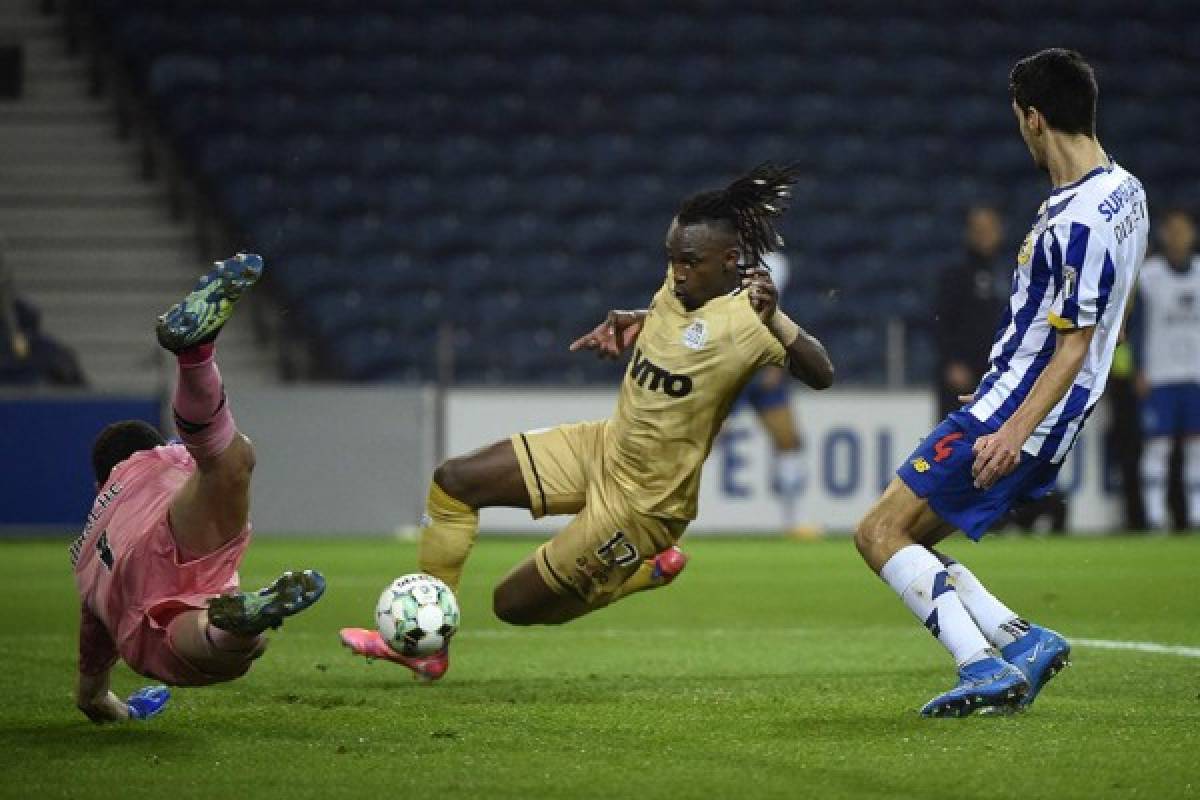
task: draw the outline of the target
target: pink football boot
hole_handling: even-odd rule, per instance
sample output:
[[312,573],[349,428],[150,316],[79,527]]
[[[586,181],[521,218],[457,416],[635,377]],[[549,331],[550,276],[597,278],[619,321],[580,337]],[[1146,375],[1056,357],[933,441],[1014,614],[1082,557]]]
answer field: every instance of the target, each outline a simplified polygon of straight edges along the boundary
[[654,566],[652,577],[657,580],[661,579],[663,585],[669,584],[683,571],[689,559],[688,555],[675,545],[656,555],[653,560]]
[[342,628],[339,633],[341,642],[355,654],[371,660],[378,659],[400,664],[412,671],[416,679],[431,682],[442,678],[449,669],[448,648],[444,647],[439,651],[430,656],[414,657],[403,656],[388,646],[378,631],[359,628]]

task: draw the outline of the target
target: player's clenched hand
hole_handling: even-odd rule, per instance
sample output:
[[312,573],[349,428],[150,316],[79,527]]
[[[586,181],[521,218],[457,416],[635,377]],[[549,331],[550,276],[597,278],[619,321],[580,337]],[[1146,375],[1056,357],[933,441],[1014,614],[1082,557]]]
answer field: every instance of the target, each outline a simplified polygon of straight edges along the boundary
[[596,351],[599,358],[618,359],[624,351],[634,343],[641,331],[644,318],[641,314],[631,311],[614,310],[609,312],[605,321],[596,326],[591,332],[575,340],[570,346],[570,352],[585,350]]
[[996,433],[979,437],[975,442],[973,450],[975,457],[972,468],[975,486],[981,489],[989,489],[999,480],[1013,471],[1019,462],[1023,440],[1019,439],[1003,425]]
[[769,270],[762,266],[758,266],[744,271],[741,285],[748,293],[752,307],[764,322],[771,319],[777,307],[778,299],[778,291],[772,280]]
[[101,724],[122,721],[129,718],[129,709],[112,691],[107,691],[102,695],[92,698],[77,696],[76,704],[78,709],[87,716],[89,720],[97,724]]

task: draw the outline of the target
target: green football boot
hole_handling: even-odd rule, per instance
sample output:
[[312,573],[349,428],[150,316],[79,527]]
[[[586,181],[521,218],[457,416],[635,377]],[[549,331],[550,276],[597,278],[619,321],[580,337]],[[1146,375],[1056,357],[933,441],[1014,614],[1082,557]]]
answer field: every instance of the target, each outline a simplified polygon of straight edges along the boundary
[[213,341],[223,326],[230,318],[237,303],[245,292],[261,277],[264,265],[261,257],[253,254],[240,253],[231,258],[215,262],[213,269],[204,275],[190,294],[159,317],[156,329],[157,337],[161,346],[175,354],[193,347]]
[[325,592],[326,581],[320,573],[314,570],[287,571],[271,585],[256,592],[244,592],[218,596],[211,599],[208,606],[209,622],[219,629],[241,635],[256,635],[270,628],[279,628],[285,618],[300,613],[315,604]]

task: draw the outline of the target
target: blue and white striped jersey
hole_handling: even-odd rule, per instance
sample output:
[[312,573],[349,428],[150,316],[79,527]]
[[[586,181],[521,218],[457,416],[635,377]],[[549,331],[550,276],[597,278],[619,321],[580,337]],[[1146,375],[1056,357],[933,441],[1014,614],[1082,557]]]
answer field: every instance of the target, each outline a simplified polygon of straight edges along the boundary
[[1042,205],[1034,225],[1020,249],[1012,283],[1012,295],[989,356],[989,367],[967,411],[994,431],[1019,408],[1056,349],[1056,331],[1096,326],[1089,351],[1072,387],[1035,430],[1023,447],[1024,452],[1058,463],[1065,457],[1104,389],[1125,314],[1146,249],[1149,223],[1146,196],[1139,180],[1111,161],[1071,184],[1056,189]]

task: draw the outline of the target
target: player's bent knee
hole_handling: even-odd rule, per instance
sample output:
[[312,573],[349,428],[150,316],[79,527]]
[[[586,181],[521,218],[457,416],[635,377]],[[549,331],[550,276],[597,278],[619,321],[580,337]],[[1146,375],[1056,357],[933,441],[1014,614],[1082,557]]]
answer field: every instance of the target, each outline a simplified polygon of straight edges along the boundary
[[252,474],[256,465],[256,454],[250,441],[239,432],[228,448],[216,459],[203,466],[200,474],[205,484],[223,495],[230,495],[247,490],[250,485]]
[[515,567],[495,588],[493,594],[493,613],[501,620],[509,624],[521,626],[564,623],[588,612],[589,608],[581,601],[556,591],[547,584],[535,565],[534,558],[530,557]]
[[435,469],[433,477],[434,482],[447,494],[453,498],[469,505],[474,505],[472,501],[478,482],[473,478],[473,472],[467,457],[454,457],[446,460]]
[[242,449],[242,470],[248,475],[252,474],[257,464],[257,456],[256,451],[250,439],[243,434],[238,433],[245,445]]
[[232,681],[242,677],[249,672],[254,663],[267,650],[268,640],[260,635],[252,649],[225,651],[214,648],[205,657],[198,659],[189,659],[193,665],[211,679],[214,684]]
[[893,528],[886,516],[873,509],[861,520],[856,528],[854,537],[857,550],[864,559],[871,561],[882,550],[886,548],[894,533]]
[[533,596],[521,591],[519,587],[506,581],[495,588],[493,595],[493,611],[497,618],[506,623],[514,626],[555,625],[567,622],[587,612],[587,608],[576,608],[564,598],[558,595],[547,595]]
[[174,685],[188,685],[199,686],[232,681],[245,675],[254,663],[267,649],[268,641],[265,636],[241,639],[239,644],[228,649],[216,646],[207,633],[207,617],[203,612],[191,611],[178,616],[169,623],[165,640],[167,669],[175,679],[165,681]]
[[493,592],[493,612],[497,618],[506,623],[513,625],[525,626],[535,624],[536,620],[529,602],[521,596],[520,592],[507,581],[498,585]]
[[873,537],[873,527],[868,517],[865,517],[858,522],[854,532],[854,542],[861,555],[866,547],[868,547]]
[[232,481],[249,483],[252,474],[256,465],[256,452],[249,438],[239,432],[236,436],[234,442],[225,455],[227,462],[224,466],[224,471]]

